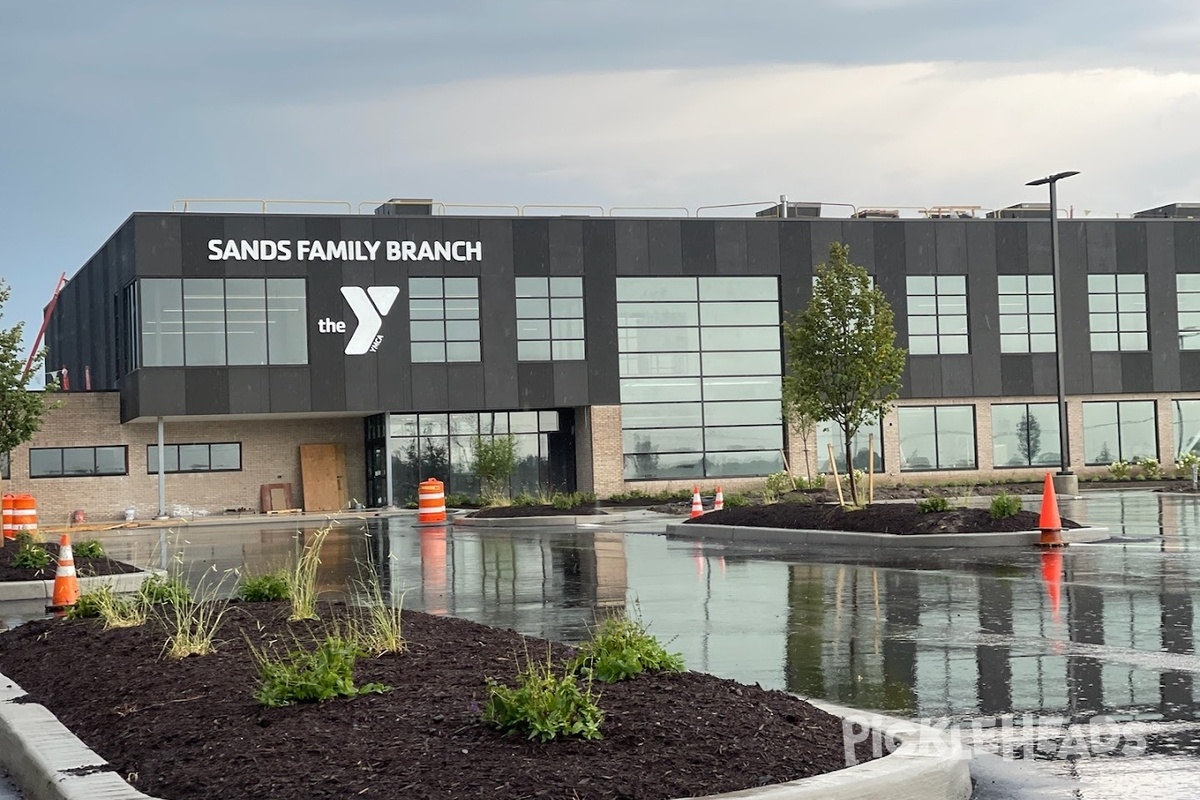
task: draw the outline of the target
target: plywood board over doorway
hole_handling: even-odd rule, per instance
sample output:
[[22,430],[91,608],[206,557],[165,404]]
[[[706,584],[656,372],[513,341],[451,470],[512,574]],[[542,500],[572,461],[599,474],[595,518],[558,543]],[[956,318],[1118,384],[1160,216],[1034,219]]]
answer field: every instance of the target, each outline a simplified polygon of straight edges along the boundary
[[337,511],[347,507],[349,502],[346,468],[345,446],[341,444],[305,444],[300,446],[303,503],[305,512]]

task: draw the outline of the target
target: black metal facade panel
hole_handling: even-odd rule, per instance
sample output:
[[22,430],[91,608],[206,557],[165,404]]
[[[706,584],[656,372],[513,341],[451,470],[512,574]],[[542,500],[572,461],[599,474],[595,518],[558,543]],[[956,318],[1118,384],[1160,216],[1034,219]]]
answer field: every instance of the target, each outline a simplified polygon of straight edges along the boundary
[[1029,356],[1016,354],[1004,354],[998,360],[1001,386],[1000,396],[1018,397],[1027,396],[1035,394],[1034,362]]
[[1180,353],[1179,361],[1180,369],[1180,390],[1188,392],[1200,391],[1200,351],[1185,351]]
[[612,223],[615,246],[617,275],[651,275],[651,262],[649,254],[649,239],[648,222],[644,220],[621,220]]
[[[1052,394],[1056,388],[1052,354],[1000,354],[997,274],[1049,273],[1049,226],[1045,220],[715,219],[550,218],[135,214],[66,285],[47,331],[48,369],[68,368],[73,388],[81,387],[86,366],[96,389],[124,388],[123,408],[139,415],[214,413],[465,410],[464,397],[483,409],[546,408],[619,403],[615,284],[620,275],[779,275],[784,316],[799,312],[810,297],[813,265],[827,260],[831,241],[848,243],[852,261],[867,268],[894,307],[899,343],[907,345],[907,275],[968,275],[971,355],[912,357],[901,396],[923,398]],[[1061,220],[1059,224],[1068,394],[1184,390],[1200,381],[1188,372],[1195,354],[1178,352],[1175,273],[1200,271],[1200,220]],[[135,277],[302,277],[307,280],[309,365],[142,371],[145,380],[117,373],[123,288]],[[479,277],[481,364],[411,364],[408,278],[418,276]],[[582,275],[585,288],[586,361],[536,364],[517,361],[514,276]],[[208,240],[480,242],[483,257],[457,260],[225,260],[212,258]],[[1117,272],[1147,273],[1151,354],[1092,354],[1090,348],[1087,274]],[[379,349],[357,356],[344,352],[358,322],[342,294],[342,287],[395,286],[399,297],[381,321]],[[346,324],[342,332],[320,331],[317,323],[325,319]],[[178,373],[173,386],[161,376]]]
[[240,367],[227,370],[229,397],[228,402],[229,414],[270,413],[270,379],[268,367]]
[[229,400],[229,369],[214,367],[184,369],[184,395],[187,415],[221,415],[230,413]]
[[[483,392],[485,403],[480,409],[515,409],[520,407],[517,376],[517,340],[515,303],[488,300],[510,296],[513,292],[515,272],[513,234],[512,226],[503,220],[484,220],[479,222],[479,234],[487,265],[480,278],[481,308],[481,351],[483,363],[487,367],[483,372]],[[408,405],[383,407],[422,410],[410,400]],[[399,364],[393,368],[403,375]]]

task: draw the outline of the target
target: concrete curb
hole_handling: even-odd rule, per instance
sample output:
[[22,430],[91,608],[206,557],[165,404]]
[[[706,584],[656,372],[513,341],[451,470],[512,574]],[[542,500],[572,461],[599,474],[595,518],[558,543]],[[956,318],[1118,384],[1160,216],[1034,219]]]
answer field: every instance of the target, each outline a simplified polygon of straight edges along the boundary
[[[132,787],[114,772],[108,770],[107,763],[75,736],[42,705],[30,703],[13,703],[14,699],[26,694],[12,681],[0,673],[0,751],[3,755],[3,763],[26,800],[155,800]],[[74,774],[70,771],[84,771],[89,769],[96,770],[87,774]]]
[[[162,570],[145,570],[140,572],[101,576],[80,577],[78,581],[82,593],[103,586],[110,586],[116,593],[136,592],[150,576],[155,574],[166,575]],[[48,601],[53,597],[53,579],[44,580],[0,582],[0,602],[8,601],[44,599]]]
[[[850,546],[875,549],[879,548],[1014,547],[1036,546],[1040,540],[1040,531],[944,534],[885,534],[802,529],[769,528],[695,523],[675,523],[667,525],[666,534],[669,539],[706,540],[740,544],[783,544],[807,546]],[[1067,543],[1095,542],[1110,538],[1109,529],[1100,527],[1065,529],[1062,533],[1062,540]]]
[[459,515],[447,520],[455,526],[505,528],[503,527],[534,527],[575,526],[583,524],[596,524],[617,523],[625,521],[629,514],[625,513],[606,513],[602,514],[570,516],[565,515],[489,518],[476,518]]
[[[939,731],[916,723],[809,699],[812,704],[861,727],[895,736],[901,744],[882,758],[823,775],[786,783],[708,796],[712,800],[939,800],[965,800],[972,792],[968,765],[960,749]],[[5,675],[0,674],[0,760],[27,800],[157,800],[131,787],[41,704],[12,702],[26,693]],[[71,772],[97,770],[84,775]]]

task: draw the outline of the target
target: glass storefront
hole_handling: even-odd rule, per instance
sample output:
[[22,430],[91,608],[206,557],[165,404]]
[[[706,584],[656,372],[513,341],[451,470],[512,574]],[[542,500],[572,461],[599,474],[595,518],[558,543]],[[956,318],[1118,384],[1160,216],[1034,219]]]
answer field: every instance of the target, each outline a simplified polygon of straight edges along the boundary
[[993,463],[996,468],[1044,466],[1061,464],[1058,405],[1050,403],[1031,404],[998,404],[992,406]]
[[[516,448],[516,466],[510,482],[510,497],[524,491],[535,495],[575,490],[574,431],[574,413],[572,409],[557,410],[423,414],[389,414],[370,418],[367,422],[368,485],[374,505],[386,504],[387,479],[391,485],[393,503],[400,506],[416,501],[418,483],[432,477],[443,481],[446,493],[477,496],[481,488],[472,466],[476,439],[512,435]],[[386,478],[379,474],[385,465],[388,473]],[[379,463],[384,449],[387,453],[386,461]]]
[[1155,401],[1083,402],[1083,426],[1085,461],[1087,465],[1107,465],[1120,459],[1131,463],[1143,457],[1157,457],[1157,427]]

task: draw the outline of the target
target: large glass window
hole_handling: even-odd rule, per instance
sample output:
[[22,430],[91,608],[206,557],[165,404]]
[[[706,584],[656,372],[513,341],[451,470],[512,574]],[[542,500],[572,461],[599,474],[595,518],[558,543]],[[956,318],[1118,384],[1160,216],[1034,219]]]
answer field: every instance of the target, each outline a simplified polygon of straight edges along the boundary
[[1001,353],[1046,353],[1055,351],[1055,314],[1053,277],[1048,275],[999,275],[998,280],[999,302],[999,320]]
[[898,409],[899,441],[902,471],[975,469],[977,465],[974,406],[931,406],[927,407],[902,407]]
[[1173,420],[1174,452],[1176,456],[1190,452],[1200,454],[1200,400],[1172,400]]
[[623,437],[624,473],[627,480],[762,475],[782,469],[783,428],[780,411],[780,344],[778,282],[774,277],[674,277],[670,278],[620,278],[617,282],[618,345]]
[[[873,468],[875,472],[883,472],[883,456],[882,421],[865,425],[855,432],[851,440],[851,445],[854,469],[868,470],[871,448],[874,448]],[[835,463],[840,474],[846,473],[846,458],[842,429],[829,420],[816,425],[816,458],[819,472],[831,473],[829,449],[832,445]]]
[[144,279],[139,282],[139,294],[141,305],[140,321],[142,365],[148,367],[184,365],[182,281],[178,279]]
[[585,356],[584,329],[583,279],[579,277],[519,277],[515,280],[519,360],[582,360]]
[[478,278],[448,277],[411,277],[409,281],[410,303],[410,329],[413,362],[476,362],[481,360]]
[[1089,324],[1092,350],[1096,352],[1107,351],[1148,351],[1148,327],[1145,282],[1145,274],[1090,274],[1088,278],[1089,306]]
[[[167,473],[195,472],[238,471],[242,469],[240,443],[224,443],[178,444],[165,444],[164,449],[165,457],[163,471]],[[148,445],[147,450],[147,473],[155,474],[159,471],[158,445]]]
[[123,446],[102,446],[96,447],[46,448],[34,448],[29,450],[30,464],[30,478],[91,476],[114,476],[127,474],[127,449]]
[[189,278],[185,279],[141,279],[127,296],[140,302],[138,347],[130,347],[132,356],[140,354],[142,366],[286,365],[307,363],[307,310],[304,278],[236,279]]
[[970,352],[967,318],[967,298],[966,277],[962,275],[940,275],[936,276],[908,276],[906,280],[909,336],[909,352],[914,355],[927,354],[962,354]]
[[516,448],[516,466],[508,487],[511,494],[549,492],[552,484],[550,469],[550,436],[561,430],[559,411],[514,411],[441,414],[388,414],[388,423],[394,500],[399,503],[416,501],[418,483],[432,477],[444,481],[446,492],[476,495],[480,492],[479,480],[472,468],[475,436],[490,438],[512,434]]
[[1177,274],[1178,333],[1180,350],[1200,350],[1200,274]]
[[991,406],[993,450],[993,464],[997,468],[1059,465],[1061,461],[1060,432],[1058,406],[1052,403],[1031,404],[999,404]]
[[1098,401],[1083,403],[1083,417],[1085,461],[1089,465],[1106,465],[1118,460],[1132,462],[1144,457],[1157,458],[1157,427],[1155,405],[1154,401]]

